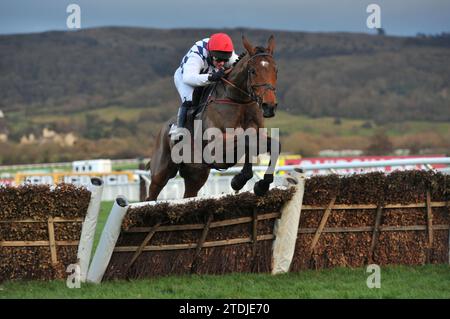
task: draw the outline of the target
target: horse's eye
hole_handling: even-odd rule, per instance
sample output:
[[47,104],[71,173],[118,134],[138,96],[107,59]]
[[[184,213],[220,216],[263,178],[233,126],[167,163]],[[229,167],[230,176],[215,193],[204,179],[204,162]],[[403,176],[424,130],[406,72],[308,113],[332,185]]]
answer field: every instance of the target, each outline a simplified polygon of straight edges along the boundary
[[250,69],[250,73],[253,75],[256,75],[256,70],[254,69]]

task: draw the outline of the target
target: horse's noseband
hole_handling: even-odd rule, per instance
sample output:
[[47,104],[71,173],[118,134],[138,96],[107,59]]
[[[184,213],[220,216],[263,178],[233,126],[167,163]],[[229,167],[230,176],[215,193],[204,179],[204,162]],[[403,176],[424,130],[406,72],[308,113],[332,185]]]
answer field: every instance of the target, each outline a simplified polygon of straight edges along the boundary
[[276,92],[276,88],[272,86],[272,85],[268,83],[263,83],[265,84],[255,84],[250,86],[251,89],[250,92],[251,95],[253,100],[257,102],[260,106],[262,103],[262,98],[256,94],[254,88],[261,87],[265,88],[264,89],[262,95],[263,96],[265,95],[267,90],[270,90]]

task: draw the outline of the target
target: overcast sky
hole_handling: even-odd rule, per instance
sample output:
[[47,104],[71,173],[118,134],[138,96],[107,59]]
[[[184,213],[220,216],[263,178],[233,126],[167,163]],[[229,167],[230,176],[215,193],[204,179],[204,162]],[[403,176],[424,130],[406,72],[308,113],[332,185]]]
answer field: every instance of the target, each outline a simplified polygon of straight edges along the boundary
[[370,3],[377,3],[381,8],[381,24],[389,35],[415,35],[419,33],[433,34],[450,31],[450,0],[282,0],[124,0],[0,0],[0,34],[40,32],[51,30],[67,30],[66,21],[68,14],[65,9],[73,2],[81,7],[81,28],[88,28],[102,26],[131,26],[165,28],[196,27],[226,28],[243,27],[303,31],[324,31],[371,32],[366,25],[366,20],[369,14],[365,10]]

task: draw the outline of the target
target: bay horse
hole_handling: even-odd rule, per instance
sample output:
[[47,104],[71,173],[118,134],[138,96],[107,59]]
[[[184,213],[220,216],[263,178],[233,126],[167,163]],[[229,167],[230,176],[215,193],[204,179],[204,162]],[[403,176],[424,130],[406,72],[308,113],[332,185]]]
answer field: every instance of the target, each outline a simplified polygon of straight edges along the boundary
[[[255,47],[242,35],[242,44],[246,50],[233,65],[226,77],[216,85],[214,92],[208,99],[206,109],[201,113],[202,129],[211,128],[217,128],[225,134],[227,128],[241,128],[245,130],[249,128],[259,129],[264,127],[264,118],[274,117],[277,106],[276,88],[277,74],[277,68],[273,55],[275,44],[273,35],[269,38],[267,48],[261,47]],[[185,188],[184,198],[197,196],[198,192],[207,180],[211,168],[218,169],[226,169],[236,164],[239,159],[235,158],[233,163],[181,163],[177,164],[172,160],[171,151],[174,145],[168,133],[171,125],[175,119],[170,119],[163,126],[156,138],[153,154],[147,166],[151,174],[151,183],[149,187],[149,195],[145,200],[156,200],[160,192],[171,178],[175,177],[178,171],[184,180]],[[255,183],[254,190],[255,194],[261,196],[267,192],[273,180],[274,167],[277,161],[280,147],[279,141],[268,136],[258,133],[258,142],[262,137],[267,143],[267,150],[271,158],[263,179]],[[232,178],[231,186],[236,191],[242,189],[253,176],[248,140],[245,140],[245,162],[241,171]],[[187,123],[186,127],[192,131],[192,123]],[[273,151],[275,145],[277,151]],[[260,147],[256,153],[259,154]]]

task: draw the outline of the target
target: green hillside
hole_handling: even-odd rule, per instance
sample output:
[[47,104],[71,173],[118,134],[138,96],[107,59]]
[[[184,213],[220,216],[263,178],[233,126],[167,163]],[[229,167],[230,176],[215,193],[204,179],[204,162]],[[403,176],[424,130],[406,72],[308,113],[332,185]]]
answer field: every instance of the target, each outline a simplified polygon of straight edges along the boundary
[[[50,32],[31,34],[0,36],[0,108],[6,116],[0,120],[0,133],[8,132],[8,142],[0,142],[0,164],[73,160],[82,158],[150,156],[154,137],[164,121],[176,114],[179,99],[173,83],[173,73],[184,54],[195,41],[219,30],[203,29],[177,29],[169,30],[117,27],[108,27],[69,32]],[[279,70],[277,93],[279,100],[279,110],[275,118],[267,121],[267,125],[281,128],[283,151],[300,152],[305,155],[316,155],[323,148],[341,149],[347,148],[367,150],[374,140],[386,135],[392,147],[385,149],[387,153],[394,148],[407,148],[414,152],[450,153],[450,35],[403,37],[345,33],[311,33],[245,29],[224,30],[234,39],[237,53],[243,52],[240,39],[243,34],[255,45],[265,45],[270,34],[274,34],[276,39],[275,56]],[[40,140],[45,127],[61,134],[74,133],[77,142],[69,147]],[[18,145],[18,141],[31,134],[37,138],[35,143]]]
[[[68,117],[64,115],[30,115],[26,117],[18,116],[14,119],[15,127],[30,132],[34,132],[38,137],[41,133],[38,128],[48,127],[59,132],[77,132],[78,139],[73,147],[65,147],[42,141],[27,145],[22,145],[12,142],[0,144],[0,164],[52,162],[69,161],[88,158],[127,158],[151,156],[154,138],[162,125],[161,121],[165,113],[159,113],[163,108],[146,109],[136,108],[121,108],[116,105],[105,108],[74,112]],[[356,149],[367,151],[381,133],[387,137],[392,145],[376,150],[381,155],[385,155],[397,148],[408,149],[415,155],[424,150],[428,153],[450,153],[450,122],[408,121],[377,124],[373,121],[358,119],[341,119],[330,117],[313,118],[308,116],[291,114],[280,110],[274,118],[266,120],[266,127],[279,128],[283,152],[299,153],[305,156],[316,156],[322,149]]]
[[[279,65],[279,78],[278,91],[281,107],[291,113],[320,117],[324,116],[374,119],[380,122],[408,120],[448,121],[450,117],[450,63],[450,35],[430,37],[394,37],[362,34],[340,33],[311,33],[240,29],[227,30],[234,40],[237,52],[243,51],[240,38],[243,33],[255,44],[264,45],[272,32],[276,38],[276,59]],[[164,30],[139,28],[111,27],[68,32],[49,32],[34,34],[0,36],[0,108],[4,111],[25,110],[29,113],[51,114],[55,112],[69,114],[76,110],[104,107],[113,105],[128,108],[151,108],[159,106],[174,108],[178,101],[172,78],[173,73],[184,54],[195,41],[217,31],[208,29],[184,29]]]

